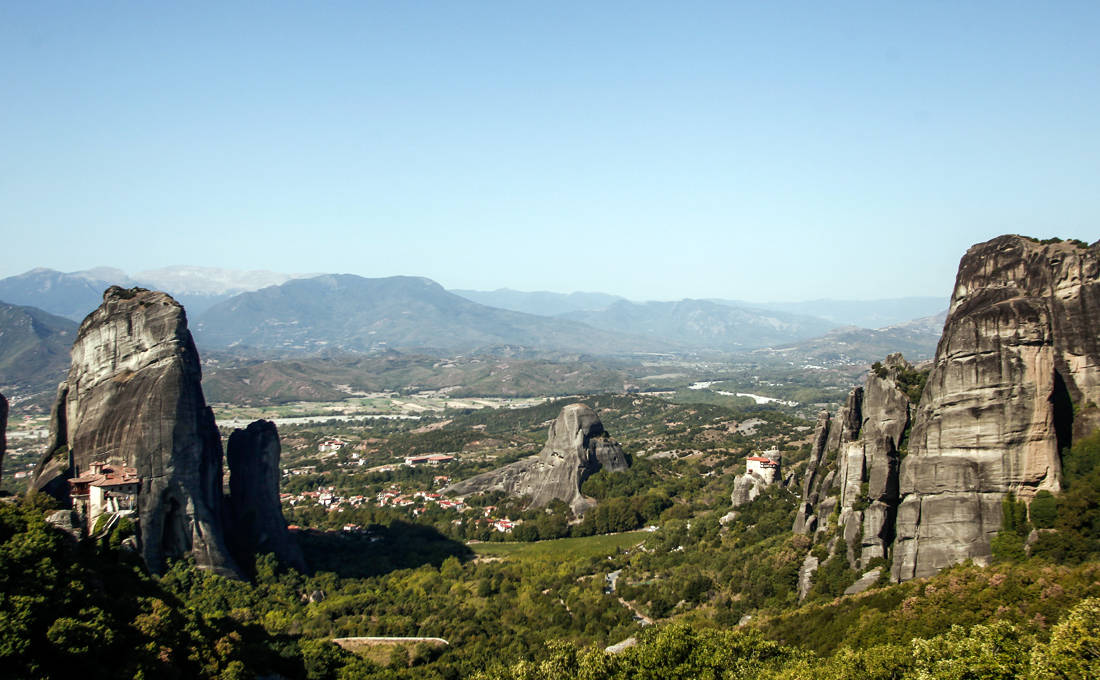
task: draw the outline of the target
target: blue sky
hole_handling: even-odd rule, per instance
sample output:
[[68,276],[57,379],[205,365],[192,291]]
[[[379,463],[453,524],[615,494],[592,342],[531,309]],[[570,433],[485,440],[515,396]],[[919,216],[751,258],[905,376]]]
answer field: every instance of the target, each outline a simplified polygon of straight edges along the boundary
[[102,265],[138,270],[175,264],[368,275],[417,274],[454,288],[603,291],[638,298],[722,297],[761,300],[949,295],[958,260],[968,246],[1005,232],[1096,240],[1100,235],[1100,3],[926,2],[892,3],[420,2],[318,3],[2,3],[0,11],[0,277],[41,265],[67,271]]

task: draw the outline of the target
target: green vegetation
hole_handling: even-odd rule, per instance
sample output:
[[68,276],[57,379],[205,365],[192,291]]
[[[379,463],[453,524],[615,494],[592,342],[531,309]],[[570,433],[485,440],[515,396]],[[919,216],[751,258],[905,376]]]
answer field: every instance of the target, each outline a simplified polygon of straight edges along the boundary
[[[957,565],[929,579],[878,584],[856,597],[841,594],[860,575],[850,568],[833,518],[822,541],[790,533],[799,497],[777,484],[731,514],[729,492],[747,453],[778,447],[788,470],[808,455],[809,424],[780,408],[677,402],[649,395],[593,395],[587,399],[634,462],[627,472],[593,474],[581,490],[599,503],[578,521],[563,502],[529,510],[524,500],[491,493],[468,499],[465,513],[426,503],[419,511],[368,502],[333,509],[307,501],[283,508],[311,568],[308,575],[281,569],[271,555],[257,558],[253,582],[232,581],[176,561],[163,576],[146,575],[126,547],[134,526],[121,520],[105,538],[79,543],[42,520],[50,508],[40,500],[0,504],[0,661],[13,677],[42,678],[81,674],[93,678],[350,678],[451,680],[457,678],[854,678],[1094,677],[1100,668],[1100,433],[1064,451],[1065,492],[1005,501],[994,566]],[[537,452],[565,399],[513,409],[451,409],[414,421],[331,422],[283,428],[284,465],[302,469],[283,478],[283,491],[296,494],[331,486],[334,493],[372,498],[381,490],[438,490],[440,474],[459,479]],[[449,645],[385,643],[348,651],[330,640],[361,636],[440,637]],[[437,468],[396,466],[406,454],[456,451],[457,461]],[[811,549],[821,563],[806,601],[798,601],[798,569]],[[520,521],[508,535],[483,520],[488,514]],[[632,636],[639,644],[614,655],[602,650]],[[320,453],[319,444],[336,436],[346,443],[339,451]]]
[[[914,404],[918,404],[930,373],[930,368],[920,369],[901,366],[894,369],[894,379],[897,386],[909,399]],[[891,373],[881,362],[877,361],[872,364],[871,370],[879,379],[887,379]]]
[[1100,600],[1093,598],[1079,602],[1047,636],[1034,633],[1031,626],[1002,620],[965,626],[954,625],[941,634],[900,643],[885,643],[862,648],[844,648],[828,658],[768,639],[755,629],[731,630],[676,624],[646,632],[636,645],[616,654],[564,644],[551,646],[548,657],[539,662],[522,661],[506,667],[501,666],[479,676],[483,680],[556,680],[563,677],[666,680],[706,678],[769,680],[803,680],[810,677],[837,680],[895,679],[899,680],[932,678],[948,680],[1040,678],[1091,678],[1100,673]]
[[497,543],[479,543],[471,545],[472,550],[479,556],[499,557],[515,557],[536,559],[591,558],[608,555],[642,543],[647,535],[645,531],[633,531],[616,534],[561,539],[524,543],[517,542]]
[[895,377],[896,384],[908,397],[913,404],[919,404],[920,399],[930,373],[930,368],[922,369],[900,367],[897,371]]
[[1055,497],[1037,497],[1032,503],[1031,520],[1040,531],[1030,550],[1031,555],[1058,563],[1073,564],[1100,560],[1100,429],[1085,437],[1063,452],[1063,492]]

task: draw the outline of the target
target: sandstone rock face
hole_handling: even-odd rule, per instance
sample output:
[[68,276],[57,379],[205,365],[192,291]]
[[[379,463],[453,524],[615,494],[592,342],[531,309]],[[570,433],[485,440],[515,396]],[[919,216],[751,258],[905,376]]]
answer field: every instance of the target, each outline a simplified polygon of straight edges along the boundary
[[882,572],[881,568],[877,568],[862,574],[861,578],[844,590],[844,594],[847,595],[857,594],[865,591],[877,582]]
[[579,490],[585,478],[603,469],[618,471],[627,469],[628,464],[620,446],[608,436],[596,412],[586,405],[578,403],[565,406],[551,425],[546,445],[539,454],[516,462],[503,468],[467,479],[443,489],[443,493],[460,496],[497,490],[516,496],[530,496],[532,508],[546,506],[555,498],[566,502],[578,516],[595,503],[584,497]]
[[2,476],[2,471],[3,459],[6,452],[6,432],[8,412],[8,403],[3,394],[0,394],[0,476]]
[[819,416],[802,490],[803,501],[796,516],[793,531],[809,535],[829,528],[823,520],[839,507],[837,527],[847,543],[847,559],[854,569],[878,557],[885,557],[894,537],[894,523],[898,498],[899,449],[910,422],[910,400],[898,383],[900,374],[915,370],[899,353],[888,357],[877,370],[869,373],[863,386],[852,389],[845,404],[832,419],[825,412]]
[[813,577],[819,566],[819,559],[815,556],[811,554],[807,554],[799,570],[798,579],[798,585],[799,601],[803,601],[813,585]]
[[65,479],[88,468],[92,462],[106,462],[135,468],[141,481],[137,504],[140,552],[150,570],[163,571],[166,558],[192,555],[199,566],[234,576],[238,569],[225,547],[222,522],[222,453],[219,433],[202,393],[200,363],[183,308],[167,294],[139,289],[110,288],[104,294],[103,304],[83,321],[72,351],[72,364],[51,417],[51,446],[36,470],[31,486],[64,497],[68,491]]
[[984,564],[991,557],[990,540],[1001,526],[1000,500],[1009,492],[1027,500],[1042,488],[1057,492],[1061,482],[1060,450],[1100,424],[1100,284],[1100,242],[1087,247],[1071,242],[1043,244],[1024,237],[1004,236],[971,248],[961,261],[946,324],[912,430],[908,456],[902,461],[893,580],[904,580],[933,574],[941,568],[970,558]]
[[734,487],[731,496],[732,506],[735,508],[753,501],[770,484],[765,478],[754,472],[748,472],[734,478]]
[[230,471],[227,528],[228,542],[238,563],[245,567],[256,554],[273,553],[279,561],[300,571],[305,571],[305,563],[297,543],[289,532],[281,510],[279,488],[281,447],[276,426],[272,421],[258,420],[248,425],[246,429],[235,429],[228,439],[227,460]]

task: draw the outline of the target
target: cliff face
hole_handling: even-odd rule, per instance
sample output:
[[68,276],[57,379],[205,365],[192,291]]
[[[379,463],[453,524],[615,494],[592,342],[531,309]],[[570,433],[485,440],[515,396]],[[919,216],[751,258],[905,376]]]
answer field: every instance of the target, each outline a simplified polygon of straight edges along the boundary
[[878,369],[868,374],[864,386],[854,388],[834,419],[826,411],[819,415],[810,456],[803,483],[803,502],[800,506],[793,529],[797,533],[816,534],[829,528],[825,520],[838,510],[838,531],[847,543],[847,557],[851,568],[864,568],[872,559],[885,557],[894,537],[894,522],[898,500],[899,449],[910,420],[910,401],[903,388],[902,375],[915,374],[914,368],[897,353],[888,357]]
[[279,561],[300,571],[305,571],[305,563],[299,547],[287,528],[279,499],[279,487],[281,447],[275,423],[258,419],[245,429],[234,429],[227,442],[227,460],[230,473],[227,524],[228,543],[238,563],[245,567],[254,555],[273,552]]
[[66,381],[62,383],[51,421],[51,446],[35,473],[31,489],[42,489],[64,498],[68,491],[66,479],[87,470],[92,462],[105,462],[135,468],[142,482],[136,500],[141,554],[151,571],[163,570],[166,558],[192,555],[200,566],[233,575],[238,569],[226,550],[222,526],[222,453],[219,433],[202,393],[199,358],[182,307],[165,293],[110,287],[104,294],[103,303],[82,322],[72,351],[72,364]]
[[516,496],[531,496],[531,507],[543,507],[556,498],[567,502],[575,514],[580,515],[594,503],[579,492],[584,479],[604,468],[614,471],[627,469],[628,465],[620,446],[608,436],[597,414],[590,407],[579,403],[565,406],[551,425],[546,445],[539,454],[496,470],[461,481],[444,489],[443,493],[461,496],[497,490]]
[[1100,425],[1100,276],[1100,242],[1089,247],[1070,242],[1044,244],[1019,236],[1004,236],[971,248],[961,260],[948,317],[910,437],[910,454],[902,461],[893,579],[902,580],[929,575],[946,566],[969,558],[984,564],[991,556],[990,539],[1001,527],[1001,501],[1008,492],[1029,500],[1039,489],[1060,490],[1060,450]]
[[[1100,425],[1100,242],[1088,247],[1078,242],[1041,243],[1024,237],[1004,236],[971,248],[962,259],[945,327],[916,409],[908,401],[919,374],[896,354],[870,373],[863,388],[856,388],[836,416],[820,415],[803,484],[803,499],[793,528],[796,532],[818,536],[833,529],[847,541],[850,566],[867,568],[869,560],[892,556],[892,578],[897,581],[932,575],[944,567],[969,559],[986,564],[991,556],[991,539],[1001,528],[1002,502],[1008,493],[1028,501],[1041,488],[1057,492],[1061,485],[1060,451]],[[835,528],[824,520],[835,511],[839,514]]]

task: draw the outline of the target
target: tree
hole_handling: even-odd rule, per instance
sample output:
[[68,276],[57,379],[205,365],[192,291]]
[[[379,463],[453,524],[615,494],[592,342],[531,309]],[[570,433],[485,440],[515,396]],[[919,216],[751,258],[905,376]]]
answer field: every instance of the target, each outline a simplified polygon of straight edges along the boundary
[[1078,678],[1100,678],[1100,598],[1088,598],[1077,604],[1052,630],[1049,644],[1036,646],[1032,651],[1031,659],[1032,677],[1036,680],[1048,680]]
[[1039,490],[1031,502],[1029,509],[1032,524],[1037,528],[1053,528],[1055,524],[1058,512],[1057,501],[1053,494],[1049,491],[1045,490]]

